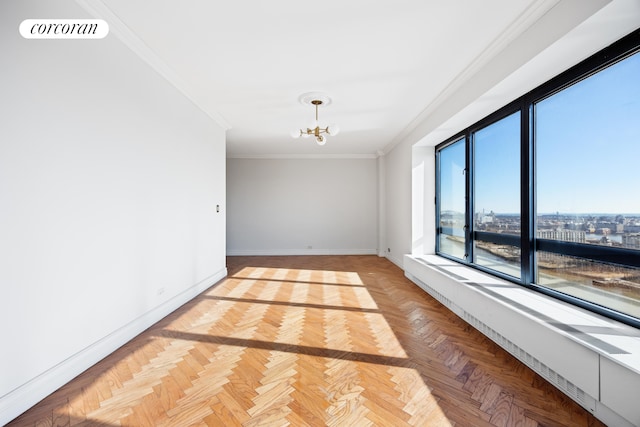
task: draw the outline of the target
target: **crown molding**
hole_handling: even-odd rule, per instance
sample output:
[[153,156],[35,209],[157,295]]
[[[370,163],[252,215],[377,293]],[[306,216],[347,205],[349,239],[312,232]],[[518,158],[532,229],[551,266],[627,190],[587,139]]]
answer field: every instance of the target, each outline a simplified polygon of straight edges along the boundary
[[237,154],[227,153],[227,159],[375,159],[379,156],[376,154]]
[[558,4],[561,0],[537,0],[528,7],[484,49],[459,73],[451,81],[392,141],[382,150],[386,155],[413,133],[412,132],[432,115],[449,97],[453,95],[466,83],[470,80],[485,67],[498,55]]
[[199,100],[194,90],[159,56],[141,39],[110,9],[100,0],[75,0],[78,5],[88,12],[91,16],[105,20],[109,25],[110,31],[149,66],[166,80],[209,117],[226,131],[232,127],[229,123],[220,113],[203,107],[203,103]]

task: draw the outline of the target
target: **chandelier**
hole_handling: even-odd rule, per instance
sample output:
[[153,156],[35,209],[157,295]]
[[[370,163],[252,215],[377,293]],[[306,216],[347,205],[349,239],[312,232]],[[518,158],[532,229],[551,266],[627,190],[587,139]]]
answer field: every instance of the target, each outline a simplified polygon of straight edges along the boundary
[[327,136],[334,136],[338,134],[339,130],[338,126],[333,124],[325,127],[320,127],[318,119],[318,108],[321,104],[325,106],[330,104],[331,100],[328,96],[319,93],[314,92],[301,95],[299,99],[301,103],[315,106],[315,120],[304,129],[297,129],[292,131],[290,135],[294,138],[304,137],[305,138],[312,136],[316,139],[317,144],[321,146],[326,144],[327,140]]

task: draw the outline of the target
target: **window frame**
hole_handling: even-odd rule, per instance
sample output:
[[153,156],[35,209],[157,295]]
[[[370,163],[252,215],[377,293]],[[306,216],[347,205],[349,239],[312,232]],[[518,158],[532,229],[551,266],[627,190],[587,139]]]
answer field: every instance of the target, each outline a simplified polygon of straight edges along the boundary
[[[604,49],[487,116],[439,144],[435,147],[436,199],[436,254],[471,267],[607,317],[640,328],[640,318],[635,317],[534,283],[536,269],[536,252],[541,251],[578,257],[600,262],[613,263],[626,267],[640,268],[640,250],[601,246],[586,243],[568,242],[535,237],[536,208],[535,161],[534,108],[535,104],[635,54],[640,54],[640,28]],[[474,230],[473,137],[474,133],[518,111],[520,112],[520,192],[521,236]],[[440,224],[440,151],[462,139],[465,144],[465,259],[460,259],[440,252],[439,244],[441,231]],[[473,263],[475,240],[521,247],[521,273],[519,278]]]

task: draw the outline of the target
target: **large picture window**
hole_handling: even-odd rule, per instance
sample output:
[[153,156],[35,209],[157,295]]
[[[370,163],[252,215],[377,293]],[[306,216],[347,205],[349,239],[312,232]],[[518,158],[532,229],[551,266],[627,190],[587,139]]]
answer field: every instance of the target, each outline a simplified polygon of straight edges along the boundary
[[569,257],[561,253],[537,252],[536,283],[576,297],[618,310],[640,318],[640,271],[599,261],[587,245],[638,250],[636,243],[640,235],[640,199],[638,195],[640,180],[640,146],[640,53],[637,53],[557,93],[534,104],[534,129],[536,153],[536,234],[539,239],[567,242],[584,247],[585,253],[582,257]]
[[640,328],[640,198],[638,194],[640,182],[640,49],[637,32],[467,129],[436,148],[438,234],[436,252],[444,256],[631,324]]

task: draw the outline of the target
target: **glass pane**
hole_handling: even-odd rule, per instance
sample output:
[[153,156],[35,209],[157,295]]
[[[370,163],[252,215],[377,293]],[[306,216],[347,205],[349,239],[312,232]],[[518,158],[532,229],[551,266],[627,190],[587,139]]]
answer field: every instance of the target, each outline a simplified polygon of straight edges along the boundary
[[[637,196],[638,178],[638,154],[637,142],[640,138],[640,54],[636,54],[540,102],[535,105],[536,181],[536,234],[537,238],[568,241],[579,244],[626,248],[640,251],[640,200]],[[593,260],[540,252],[536,254],[538,270],[536,276],[537,283],[577,297],[640,318],[640,271],[636,268],[621,267]]]
[[465,220],[465,140],[461,139],[439,151],[440,176],[439,187],[440,201],[439,205],[440,231],[438,238],[439,252],[463,259],[465,252],[464,240],[465,236],[464,230]]
[[636,54],[540,102],[535,105],[535,121],[537,184],[537,236],[543,238],[634,249],[640,250],[640,199],[637,195],[638,187],[638,144],[640,134],[640,54]]
[[[509,234],[521,237],[520,190],[520,112],[517,112],[474,133],[473,137],[474,151],[474,230],[499,234]],[[473,262],[520,278],[520,248],[483,242],[474,242],[474,253]]]
[[620,266],[591,260],[546,252],[538,251],[536,255],[538,267],[536,282],[541,285],[578,298],[636,317],[640,318],[640,269]]
[[516,246],[479,241],[474,241],[474,263],[515,277],[520,278],[521,274],[521,248]]

